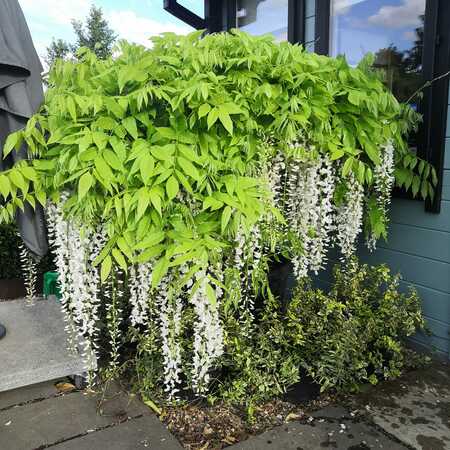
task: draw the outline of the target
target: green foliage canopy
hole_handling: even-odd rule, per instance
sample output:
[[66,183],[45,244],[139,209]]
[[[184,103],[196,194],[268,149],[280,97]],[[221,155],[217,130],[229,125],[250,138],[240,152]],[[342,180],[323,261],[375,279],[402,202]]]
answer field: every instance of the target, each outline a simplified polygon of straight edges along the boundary
[[[87,225],[106,224],[109,240],[96,262],[102,264],[102,279],[108,277],[113,261],[126,270],[129,263],[158,259],[153,276],[154,287],[169,268],[187,261],[205,265],[226,245],[238,229],[249,230],[267,210],[267,186],[260,176],[260,168],[273,156],[270,149],[279,148],[288,153],[290,142],[299,139],[331,158],[339,168],[342,179],[353,173],[369,194],[374,189],[373,168],[380,163],[380,150],[386,142],[394,142],[397,183],[425,197],[432,195],[436,174],[431,167],[408,151],[405,139],[408,131],[417,121],[417,116],[409,107],[399,104],[374,73],[362,68],[350,68],[344,59],[334,59],[305,52],[301,47],[287,43],[275,44],[270,36],[252,37],[240,31],[204,36],[199,31],[183,37],[169,34],[153,39],[153,49],[121,42],[118,57],[102,60],[86,48],[79,51],[79,61],[57,61],[50,74],[45,104],[24,130],[8,137],[4,153],[13,152],[25,140],[34,159],[19,164],[0,175],[0,193],[6,205],[0,212],[0,220],[8,222],[25,202],[45,204],[48,198],[57,199],[64,190],[70,196],[64,207],[68,215]],[[280,215],[273,209],[272,216],[281,221]]]

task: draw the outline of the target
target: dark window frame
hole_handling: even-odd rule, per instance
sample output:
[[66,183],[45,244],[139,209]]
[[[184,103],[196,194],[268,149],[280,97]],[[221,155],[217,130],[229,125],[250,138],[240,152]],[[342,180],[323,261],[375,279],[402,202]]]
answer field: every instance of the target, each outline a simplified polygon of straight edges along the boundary
[[[179,4],[177,0],[164,0],[163,6],[164,10],[165,10],[182,21],[186,23],[194,28],[199,30],[207,28],[207,23],[206,19],[199,16],[180,4]],[[209,2],[205,0],[205,7]]]
[[[441,204],[444,163],[446,128],[448,104],[449,81],[447,77],[432,83],[430,87],[424,89],[424,94],[422,104],[423,121],[420,127],[418,137],[418,155],[433,164],[436,170],[438,178],[438,183],[433,201],[429,200],[425,202],[425,208],[427,212],[439,213]],[[446,0],[427,0],[425,13],[424,36],[423,67],[424,83],[436,78],[450,70],[450,2]],[[315,52],[324,55],[329,55],[330,36],[331,0],[316,0],[315,37]],[[412,196],[397,189],[394,195],[404,198],[412,198]]]

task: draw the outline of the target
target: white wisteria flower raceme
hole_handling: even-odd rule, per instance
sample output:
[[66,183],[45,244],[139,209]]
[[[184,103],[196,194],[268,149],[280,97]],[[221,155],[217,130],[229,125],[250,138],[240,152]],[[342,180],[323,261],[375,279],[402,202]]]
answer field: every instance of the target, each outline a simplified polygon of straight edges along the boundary
[[209,372],[217,358],[221,356],[223,352],[223,332],[218,309],[220,304],[212,304],[206,293],[207,275],[204,270],[201,270],[194,275],[195,282],[192,287],[197,285],[197,289],[191,294],[191,299],[197,319],[194,325],[194,337],[193,378],[193,387],[196,393],[201,394],[206,393],[209,381]]
[[[365,199],[364,188],[351,172],[345,179],[340,176],[341,164],[330,159],[329,155],[299,140],[287,146],[288,152],[274,146],[267,154],[273,155],[264,166],[259,168],[261,181],[271,193],[266,197],[267,209],[252,225],[240,227],[229,238],[228,246],[216,251],[208,264],[191,265],[184,263],[178,267],[170,267],[156,289],[152,288],[153,271],[158,258],[145,263],[131,264],[126,273],[116,266],[112,268],[110,278],[102,284],[95,261],[109,240],[104,226],[90,229],[64,217],[63,208],[68,195],[64,192],[57,204],[49,203],[47,210],[50,241],[55,253],[63,309],[72,347],[82,342],[82,350],[88,372],[95,371],[99,354],[100,304],[104,304],[106,328],[109,335],[110,371],[114,372],[119,368],[121,347],[126,338],[121,333],[129,324],[134,330],[134,336],[149,337],[155,335],[149,331],[158,330],[156,340],[162,361],[164,390],[169,399],[176,399],[183,380],[188,379],[191,387],[198,395],[207,394],[211,372],[224,351],[224,332],[221,320],[221,308],[224,302],[236,305],[243,336],[250,332],[254,320],[255,280],[264,275],[270,256],[288,242],[294,242],[291,256],[295,278],[300,279],[325,267],[328,251],[332,243],[339,247],[346,261],[355,251],[358,237],[362,230]],[[381,164],[374,170],[374,187],[379,208],[386,214],[394,181],[394,147],[389,143],[383,147]],[[185,366],[184,328],[185,314],[193,314],[192,360]],[[177,196],[182,208],[188,209],[194,217],[202,212],[201,203],[180,190]],[[345,188],[343,198],[336,204],[337,186]],[[280,223],[275,217],[275,208],[283,214],[285,221]],[[23,260],[32,280],[30,267],[24,254]],[[237,208],[233,208],[233,215],[238,213]],[[278,144],[265,142],[269,146]]]
[[337,238],[337,242],[344,257],[348,259],[356,250],[357,239],[362,230],[364,195],[364,191],[362,186],[352,174],[348,179],[347,190],[343,204],[337,208],[336,220]]

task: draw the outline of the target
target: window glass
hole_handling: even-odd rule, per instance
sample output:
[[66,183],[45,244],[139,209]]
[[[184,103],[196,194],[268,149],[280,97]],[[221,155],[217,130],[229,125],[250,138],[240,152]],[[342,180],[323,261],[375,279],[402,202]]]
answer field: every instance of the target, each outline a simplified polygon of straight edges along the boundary
[[[367,52],[375,54],[375,67],[382,69],[384,81],[400,101],[405,101],[423,84],[422,69],[423,31],[426,0],[331,0],[331,7],[330,54],[333,56],[344,55],[350,65],[355,66]],[[415,99],[412,106],[417,108],[418,104],[414,104]]]
[[287,40],[288,8],[288,0],[237,0],[237,22],[239,28],[251,34],[258,35],[272,33],[278,41],[282,41]]

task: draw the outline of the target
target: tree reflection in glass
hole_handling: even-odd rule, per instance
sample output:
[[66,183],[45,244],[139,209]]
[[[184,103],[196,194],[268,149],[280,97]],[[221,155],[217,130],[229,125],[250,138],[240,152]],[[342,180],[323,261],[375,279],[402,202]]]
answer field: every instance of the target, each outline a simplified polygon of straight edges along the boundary
[[[399,101],[406,101],[423,84],[422,67],[422,58],[425,8],[426,0],[331,0],[331,56],[344,55],[350,65],[355,66],[369,51],[375,55],[375,61],[374,66],[382,70],[385,83],[393,92]],[[412,107],[418,108],[417,99],[413,99]]]

